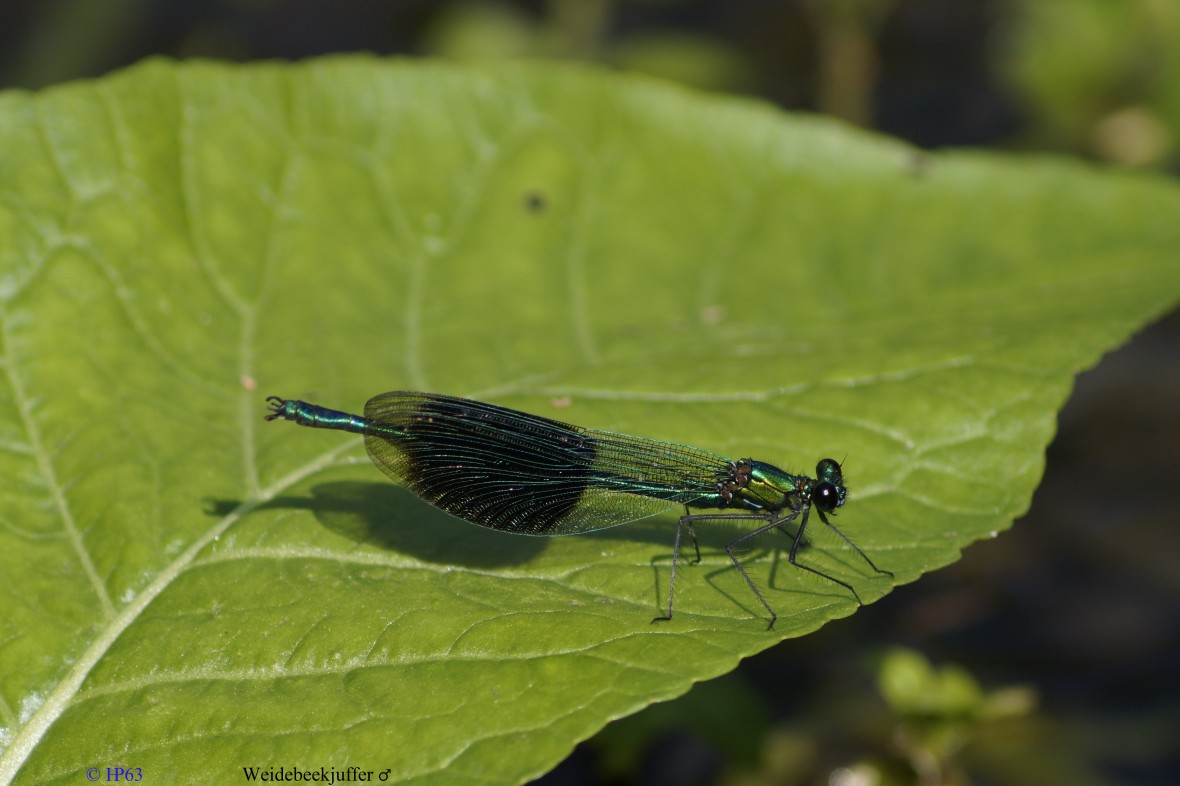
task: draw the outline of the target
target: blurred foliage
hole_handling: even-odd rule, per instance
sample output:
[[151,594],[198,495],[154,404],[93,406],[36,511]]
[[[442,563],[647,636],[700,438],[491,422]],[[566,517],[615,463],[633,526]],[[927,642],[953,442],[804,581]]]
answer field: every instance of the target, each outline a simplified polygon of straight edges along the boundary
[[597,0],[551,0],[539,16],[530,15],[508,2],[458,2],[441,12],[424,39],[424,51],[432,55],[464,61],[541,57],[589,60],[650,74],[698,88],[720,91],[738,91],[752,89],[755,67],[748,56],[716,35],[658,28],[610,38],[608,26],[616,10],[614,3]]
[[922,655],[912,650],[896,649],[887,652],[882,659],[877,674],[878,689],[894,714],[893,742],[913,773],[904,780],[931,786],[964,783],[970,781],[957,757],[984,724],[1029,714],[1036,706],[1036,692],[1029,687],[1009,687],[986,693],[976,679],[962,666],[948,665],[938,670]]
[[660,76],[688,85],[709,90],[742,91],[751,89],[755,82],[755,67],[747,55],[721,40],[705,35],[678,32],[674,33],[649,33],[622,40],[609,51],[608,62],[623,68]]
[[1176,164],[1178,157],[1177,135],[1180,131],[1180,4],[1173,0],[1014,0],[1009,19],[1010,30],[997,52],[998,67],[1006,74],[1024,100],[1030,124],[1027,133],[1031,144],[1085,152],[1112,162],[1136,166]]
[[[994,21],[992,67],[998,78],[1011,86],[1011,100],[1022,105],[1027,127],[1019,134],[1026,146],[1077,152],[1122,165],[1168,167],[1177,162],[1180,121],[1180,4],[1172,0],[1008,0]],[[426,52],[458,59],[540,56],[589,59],[637,70],[703,89],[755,92],[777,75],[763,72],[750,52],[709,30],[640,29],[612,37],[612,22],[626,3],[553,1],[535,18],[506,2],[454,4],[443,13],[427,39]],[[884,63],[881,52],[886,23],[907,3],[900,0],[800,0],[814,48],[814,108],[861,126],[873,127],[875,94]]]
[[[812,716],[806,723],[769,721],[773,713],[764,693],[739,672],[697,686],[685,696],[615,722],[589,743],[599,753],[602,772],[612,778],[644,783],[652,781],[647,755],[663,757],[661,782],[684,777],[672,756],[689,756],[675,744],[679,735],[687,734],[718,754],[714,761],[696,756],[693,782],[748,786],[825,782],[839,786],[864,786],[917,783],[928,786],[972,783],[972,767],[1001,755],[1005,762],[1023,759],[1035,774],[1047,767],[1066,772],[1070,767],[1052,760],[1063,751],[1035,751],[1019,720],[1034,715],[1038,700],[1033,688],[1018,685],[987,691],[967,669],[953,664],[937,668],[915,650],[894,647],[862,662],[853,678],[826,686],[823,705],[811,708]],[[995,733],[1011,720],[1007,735]],[[972,745],[975,749],[965,762],[963,752]],[[878,696],[869,687],[875,679]]]
[[872,95],[879,65],[876,42],[883,22],[896,5],[895,0],[805,0],[804,7],[809,13],[817,43],[818,75],[818,108],[824,112],[865,127],[872,127]]
[[779,673],[780,687],[797,699],[786,718],[774,718],[781,702],[773,700],[771,686],[752,681],[748,669],[696,686],[689,694],[615,722],[585,745],[566,765],[542,780],[547,784],[590,782],[564,775],[570,769],[595,770],[587,760],[596,757],[598,773],[615,783],[719,784],[723,786],[779,786],[783,784],[824,783],[834,786],[967,786],[986,784],[1037,786],[1049,783],[1094,786],[1111,782],[1104,767],[1113,757],[1142,763],[1166,761],[1171,744],[1165,719],[1052,714],[1041,708],[1037,691],[1027,684],[985,688],[978,677],[957,663],[936,666],[914,649],[890,648],[836,667],[838,677],[810,686],[805,674]]
[[[1073,152],[1124,165],[1174,169],[1180,159],[1180,4],[1174,0],[974,0],[951,4],[921,0],[796,0],[775,5],[752,2],[713,5],[695,0],[451,0],[447,2],[331,3],[309,0],[297,4],[263,0],[199,0],[180,6],[160,0],[118,0],[97,5],[83,0],[11,3],[5,30],[0,30],[0,84],[36,87],[83,76],[94,76],[153,54],[240,59],[298,58],[335,51],[426,54],[467,61],[521,58],[580,59],[641,71],[702,89],[765,95],[794,107],[815,109],[866,127],[882,128],[881,115],[890,117],[885,127],[914,141],[935,145],[967,141]],[[949,133],[928,127],[947,122],[975,123],[975,132]]]

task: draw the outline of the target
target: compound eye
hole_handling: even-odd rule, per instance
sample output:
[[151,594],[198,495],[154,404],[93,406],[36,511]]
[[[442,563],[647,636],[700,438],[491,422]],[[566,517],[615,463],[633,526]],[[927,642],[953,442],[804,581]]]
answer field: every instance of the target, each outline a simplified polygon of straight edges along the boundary
[[814,489],[812,495],[812,502],[821,512],[828,513],[832,512],[840,503],[838,491],[832,483],[826,482],[821,482]]
[[842,472],[840,463],[830,458],[825,458],[818,463],[816,468],[817,478],[837,482],[842,478]]

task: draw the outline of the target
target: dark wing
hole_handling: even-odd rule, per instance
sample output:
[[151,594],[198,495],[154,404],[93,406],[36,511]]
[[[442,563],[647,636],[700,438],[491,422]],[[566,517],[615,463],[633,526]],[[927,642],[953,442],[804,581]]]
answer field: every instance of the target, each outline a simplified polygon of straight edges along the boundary
[[364,439],[371,458],[391,477],[449,514],[493,529],[532,535],[566,535],[616,526],[715,494],[717,481],[729,475],[729,462],[714,454],[681,445],[587,429],[482,402],[427,393],[391,392],[374,397],[365,406],[365,416],[377,426]]

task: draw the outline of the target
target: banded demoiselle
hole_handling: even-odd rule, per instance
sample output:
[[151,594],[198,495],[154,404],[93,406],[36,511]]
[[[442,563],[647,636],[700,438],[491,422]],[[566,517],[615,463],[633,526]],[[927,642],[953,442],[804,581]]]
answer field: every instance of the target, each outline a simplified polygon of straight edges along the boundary
[[[702,521],[751,522],[755,526],[725,546],[729,557],[774,623],[778,617],[736,556],[735,549],[757,536],[779,528],[791,538],[789,563],[847,589],[860,604],[860,596],[849,583],[796,560],[812,510],[877,573],[887,575],[828,519],[848,498],[840,463],[828,457],[818,462],[815,478],[793,474],[767,463],[750,459],[731,460],[695,447],[576,426],[487,403],[432,393],[396,391],[377,395],[366,403],[363,417],[296,400],[268,397],[270,411],[265,420],[285,419],[304,426],[362,434],[369,457],[386,475],[450,515],[497,531],[538,536],[570,535],[608,528],[651,516],[678,505],[685,509],[675,532],[667,614],[655,618],[652,623],[672,619],[676,573],[682,532],[690,533],[698,562],[701,558],[694,525]],[[793,536],[784,526],[799,519]]]

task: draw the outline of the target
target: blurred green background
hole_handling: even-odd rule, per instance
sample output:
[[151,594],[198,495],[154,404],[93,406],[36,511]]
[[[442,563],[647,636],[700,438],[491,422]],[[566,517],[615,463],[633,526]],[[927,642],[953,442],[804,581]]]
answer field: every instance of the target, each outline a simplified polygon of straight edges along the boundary
[[[1175,312],[1084,375],[1064,412],[1032,510],[1012,531],[969,549],[962,561],[804,639],[785,643],[746,661],[737,672],[609,727],[541,781],[546,784],[1048,784],[1174,784],[1180,782],[1180,602],[1180,529],[1180,316]],[[347,50],[480,61],[517,57],[579,59],[649,73],[697,87],[761,97],[788,109],[821,112],[931,148],[964,146],[1077,155],[1107,166],[1140,168],[1173,178],[1180,170],[1180,4],[1175,0],[830,0],[454,2],[411,0],[7,0],[0,29],[0,88],[33,88],[101,74],[151,55],[239,60],[294,59]]]

